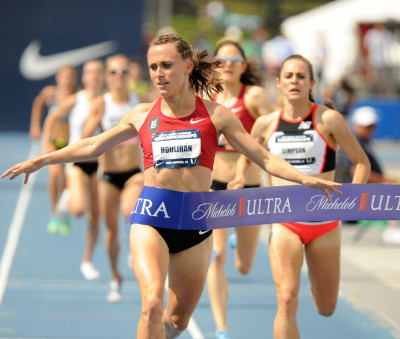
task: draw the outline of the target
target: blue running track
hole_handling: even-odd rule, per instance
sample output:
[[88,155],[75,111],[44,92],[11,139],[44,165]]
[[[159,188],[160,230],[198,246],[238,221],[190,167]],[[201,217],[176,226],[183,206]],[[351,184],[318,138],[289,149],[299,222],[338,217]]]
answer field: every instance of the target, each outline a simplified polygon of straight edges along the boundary
[[[94,263],[101,273],[101,278],[96,281],[86,281],[81,274],[79,268],[83,250],[86,223],[84,218],[74,219],[70,235],[48,234],[46,228],[49,216],[49,206],[46,187],[47,170],[43,169],[30,179],[31,185],[22,185],[22,177],[12,181],[4,178],[0,183],[0,256],[0,338],[49,339],[131,339],[136,337],[136,326],[140,311],[140,298],[138,286],[132,272],[127,265],[128,243],[121,226],[121,247],[120,266],[124,278],[122,288],[123,301],[118,304],[110,304],[106,301],[109,279],[109,269],[101,235],[95,252]],[[243,277],[234,269],[232,249],[228,255],[227,273],[230,289],[230,298],[228,319],[232,339],[271,338],[276,305],[276,297],[269,267],[267,245],[261,240],[254,268],[248,276]],[[347,301],[341,298],[333,317],[325,318],[318,315],[309,294],[308,277],[303,273],[299,298],[298,320],[302,339],[336,339],[340,338],[387,339],[395,338],[372,320],[361,313]],[[1,174],[13,164],[26,160],[30,153],[39,151],[39,145],[33,146],[26,133],[1,132],[0,139]],[[214,338],[214,325],[206,289],[189,326],[181,338]],[[104,224],[102,224],[102,236],[104,233]]]

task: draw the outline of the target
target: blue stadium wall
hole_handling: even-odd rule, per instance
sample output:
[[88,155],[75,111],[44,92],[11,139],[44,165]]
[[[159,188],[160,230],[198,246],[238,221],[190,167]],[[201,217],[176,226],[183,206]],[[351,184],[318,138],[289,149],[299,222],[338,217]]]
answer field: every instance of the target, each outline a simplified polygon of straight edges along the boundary
[[77,66],[79,79],[82,64],[93,57],[104,59],[111,54],[123,53],[129,56],[143,54],[143,47],[141,31],[143,6],[141,0],[0,0],[0,7],[0,130],[28,131],[29,127],[31,107],[35,97],[45,85],[54,84],[54,76],[57,66],[66,52],[75,52],[71,58],[71,63]]

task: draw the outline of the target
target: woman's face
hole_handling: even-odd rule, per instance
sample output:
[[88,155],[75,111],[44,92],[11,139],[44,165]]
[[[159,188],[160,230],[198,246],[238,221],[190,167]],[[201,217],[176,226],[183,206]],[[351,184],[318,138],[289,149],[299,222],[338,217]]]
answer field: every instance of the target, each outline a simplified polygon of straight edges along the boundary
[[98,88],[102,88],[104,84],[104,68],[103,64],[99,61],[89,61],[83,66],[82,82],[85,88],[91,88],[95,89]]
[[280,77],[276,79],[277,86],[280,90],[283,96],[287,98],[290,101],[308,100],[310,92],[316,80],[311,80],[310,75],[310,71],[306,63],[301,60],[295,59],[288,59],[284,64],[281,70]]
[[59,70],[56,76],[56,81],[57,85],[60,85],[64,87],[68,87],[73,88],[76,84],[77,77],[76,76],[76,72],[75,68],[69,66],[65,66]]
[[106,78],[107,85],[110,90],[114,89],[119,90],[127,89],[127,84],[129,77],[128,78],[129,72],[129,60],[125,59],[126,58],[116,56],[116,57],[112,58],[107,61]]
[[167,43],[167,44],[152,46],[148,52],[148,63],[151,80],[159,92],[160,96],[167,97],[179,94],[183,90],[184,86],[188,86],[188,78],[193,68],[193,63],[188,60],[184,60],[179,52],[178,52],[174,43]]
[[223,46],[219,48],[215,56],[215,59],[220,60],[222,67],[216,70],[221,74],[221,77],[225,83],[231,83],[240,82],[241,75],[245,72],[247,66],[244,59],[242,55],[236,46],[228,44]]

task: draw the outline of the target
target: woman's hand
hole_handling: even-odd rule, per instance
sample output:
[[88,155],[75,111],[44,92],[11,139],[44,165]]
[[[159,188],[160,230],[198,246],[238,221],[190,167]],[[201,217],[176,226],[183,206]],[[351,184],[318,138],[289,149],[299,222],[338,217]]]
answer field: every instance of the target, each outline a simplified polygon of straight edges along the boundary
[[10,178],[8,179],[12,180],[18,176],[23,173],[25,173],[24,185],[28,182],[29,176],[32,173],[38,170],[43,167],[46,163],[45,159],[41,156],[36,158],[28,160],[24,162],[17,164],[10,168],[2,174],[0,178],[3,178],[11,174]]
[[340,187],[343,185],[342,184],[331,181],[326,180],[316,177],[309,176],[304,174],[303,178],[302,183],[306,186],[313,189],[318,189],[324,192],[330,203],[331,201],[332,203],[332,199],[329,191],[339,194],[343,193],[334,187]]
[[244,187],[245,182],[245,178],[242,176],[236,176],[233,180],[228,183],[227,186],[228,190],[235,189],[240,189]]

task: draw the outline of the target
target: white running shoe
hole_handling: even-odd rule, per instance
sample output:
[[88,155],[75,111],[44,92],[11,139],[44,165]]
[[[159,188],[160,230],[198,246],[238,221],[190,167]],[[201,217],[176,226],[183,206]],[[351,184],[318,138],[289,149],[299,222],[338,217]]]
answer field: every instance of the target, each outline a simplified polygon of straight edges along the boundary
[[400,229],[397,225],[397,227],[387,227],[387,228],[382,234],[382,239],[385,245],[400,245]]
[[115,280],[111,280],[110,284],[110,288],[108,293],[107,296],[107,301],[111,303],[117,303],[122,301],[122,297],[120,291],[121,284],[120,281]]
[[81,273],[82,273],[86,280],[95,280],[100,278],[100,274],[99,272],[91,262],[82,262],[80,266]]

